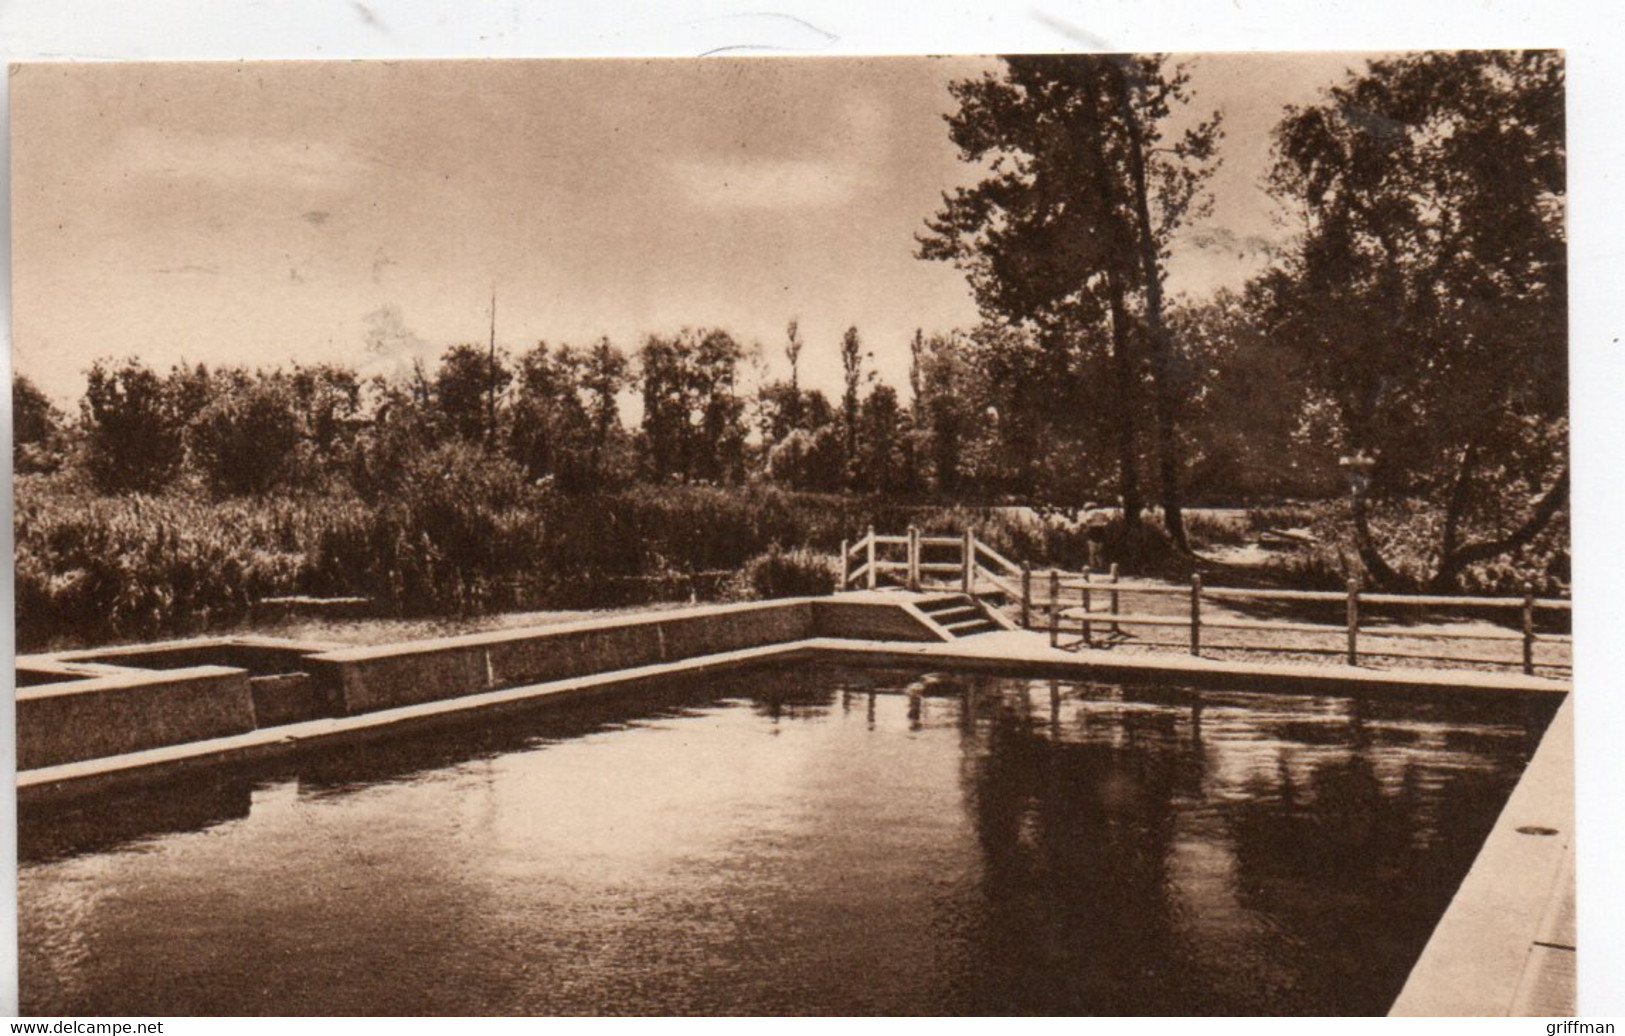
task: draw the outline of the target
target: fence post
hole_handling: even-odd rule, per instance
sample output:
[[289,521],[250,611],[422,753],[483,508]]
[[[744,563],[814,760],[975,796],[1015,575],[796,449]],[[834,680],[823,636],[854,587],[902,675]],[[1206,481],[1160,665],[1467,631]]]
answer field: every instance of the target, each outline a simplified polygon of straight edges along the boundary
[[874,590],[877,585],[875,529],[871,524],[868,528],[866,559],[868,568],[866,581],[868,589]]
[[849,554],[850,545],[848,540],[842,539],[840,549],[840,580],[838,588],[843,591],[847,589],[850,575]]
[[1526,582],[1524,586],[1524,598],[1522,608],[1523,653],[1523,672],[1527,675],[1533,675],[1535,671],[1534,664],[1534,621],[1535,593],[1533,584]]
[[1032,605],[1031,592],[1032,576],[1030,565],[1023,560],[1021,579],[1021,627],[1026,630],[1031,630],[1031,611]]
[[1353,666],[1358,664],[1357,647],[1359,620],[1359,604],[1360,582],[1358,578],[1350,578],[1347,584],[1347,664]]
[[963,592],[968,595],[972,594],[974,589],[974,575],[975,559],[974,555],[975,543],[974,535],[971,529],[967,526],[963,533],[963,571],[962,576]]
[[917,592],[920,590],[920,553],[919,530],[917,526],[911,524],[908,528],[907,586],[909,590]]
[[[1114,588],[1110,593],[1110,611],[1113,616],[1119,615],[1119,592]],[[1119,579],[1119,565],[1115,562],[1110,565],[1110,582],[1115,586]],[[1119,625],[1114,621],[1111,625],[1111,632],[1114,637],[1120,635]]]
[[1083,584],[1080,595],[1082,608],[1081,631],[1083,642],[1086,647],[1093,648],[1091,615],[1092,609],[1092,598],[1090,586],[1091,575],[1087,567],[1083,573]]
[[1059,615],[1059,573],[1053,567],[1050,571],[1049,588],[1049,623],[1050,643],[1051,647],[1058,647]]
[[1191,580],[1190,609],[1190,652],[1192,656],[1200,657],[1201,643],[1201,578],[1199,574],[1193,574]]

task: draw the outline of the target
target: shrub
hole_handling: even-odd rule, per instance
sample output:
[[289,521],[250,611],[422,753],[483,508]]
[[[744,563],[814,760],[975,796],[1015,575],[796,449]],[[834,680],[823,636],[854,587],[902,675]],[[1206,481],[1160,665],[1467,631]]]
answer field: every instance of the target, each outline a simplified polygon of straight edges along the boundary
[[191,630],[243,614],[257,597],[297,590],[302,558],[299,532],[288,537],[289,507],[218,505],[179,495],[103,497],[88,493],[64,478],[31,476],[18,479],[15,517],[17,633],[20,645],[38,646],[58,637],[128,638]]
[[[531,599],[545,553],[544,493],[526,482],[522,469],[512,461],[462,441],[451,441],[406,461],[394,491],[377,504],[370,537],[372,590],[386,595],[405,611],[465,613],[521,604]],[[348,529],[336,535],[354,536]]]
[[826,595],[834,592],[838,576],[836,560],[832,555],[803,548],[784,550],[775,547],[747,562],[741,574],[742,582],[753,597],[770,598]]
[[[1257,512],[1255,520],[1264,526],[1307,526],[1316,542],[1276,554],[1265,568],[1284,585],[1308,589],[1341,589],[1352,576],[1372,585],[1358,558],[1347,501],[1331,500],[1299,508]],[[1569,528],[1560,516],[1523,549],[1469,566],[1461,575],[1457,589],[1470,594],[1512,595],[1521,593],[1526,583],[1545,595],[1566,594],[1570,581]],[[1401,590],[1423,586],[1437,568],[1441,518],[1437,510],[1417,500],[1391,499],[1374,502],[1371,519],[1373,535],[1385,560],[1410,584]],[[1468,535],[1486,535],[1475,528]]]

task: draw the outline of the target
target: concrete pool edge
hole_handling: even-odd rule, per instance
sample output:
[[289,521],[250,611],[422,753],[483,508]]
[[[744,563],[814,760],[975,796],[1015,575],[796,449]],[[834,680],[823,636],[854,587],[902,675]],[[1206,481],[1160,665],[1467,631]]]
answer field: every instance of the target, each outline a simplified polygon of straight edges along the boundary
[[1566,1016],[1575,1013],[1575,929],[1573,696],[1560,707],[1424,949],[1390,1011],[1391,1016],[1428,1017],[1497,1016]]
[[1167,654],[1127,654],[1104,650],[1069,650],[1050,647],[1044,634],[1015,629],[948,643],[909,643],[811,638],[803,646],[810,650],[860,664],[911,666],[941,664],[965,669],[1003,672],[1013,675],[1080,677],[1138,682],[1197,682],[1206,687],[1336,695],[1358,693],[1494,695],[1567,695],[1572,687],[1567,681],[1513,673],[1410,669],[1374,669],[1336,664],[1297,664],[1223,660]]
[[1568,693],[1564,682],[1515,674],[1413,670],[1366,670],[1337,666],[1290,665],[1162,656],[1113,656],[1103,651],[1071,652],[1049,647],[1042,634],[1008,630],[967,640],[901,643],[826,637],[800,639],[419,702],[354,714],[258,728],[222,736],[20,770],[15,784],[21,803],[64,795],[91,794],[107,785],[149,780],[175,771],[286,753],[317,741],[388,736],[400,728],[433,721],[463,721],[488,710],[528,708],[544,702],[567,700],[575,694],[601,693],[675,675],[694,674],[761,663],[809,660],[899,667],[937,666],[1023,675],[1144,682],[1190,682],[1212,687],[1314,694],[1546,695]]
[[16,783],[19,803],[30,803],[65,795],[94,794],[113,786],[147,782],[188,770],[234,762],[253,761],[288,754],[317,743],[387,737],[414,726],[463,720],[474,714],[533,707],[547,701],[565,701],[595,693],[618,690],[672,677],[754,665],[804,653],[801,643],[750,648],[647,666],[412,704],[391,709],[264,728],[230,736],[20,771]]

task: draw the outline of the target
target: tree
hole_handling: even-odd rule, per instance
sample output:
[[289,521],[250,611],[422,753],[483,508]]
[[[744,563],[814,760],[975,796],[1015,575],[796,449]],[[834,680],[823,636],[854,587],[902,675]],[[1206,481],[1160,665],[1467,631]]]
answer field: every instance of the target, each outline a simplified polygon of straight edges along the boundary
[[775,380],[759,386],[752,409],[751,422],[766,448],[770,450],[800,426],[801,392],[791,381]]
[[725,331],[684,329],[675,336],[649,335],[639,355],[639,377],[643,400],[642,439],[646,471],[654,479],[725,482],[738,481],[743,475],[744,449],[743,402],[737,394],[738,365],[744,357],[744,349]]
[[442,355],[432,385],[438,409],[452,432],[470,443],[489,443],[496,431],[496,414],[493,399],[501,397],[513,380],[513,375],[506,365],[504,352],[472,344],[459,344],[451,347]]
[[591,348],[579,349],[567,345],[552,351],[542,342],[518,360],[518,383],[510,408],[509,451],[532,479],[554,477],[562,490],[598,489],[613,479],[617,461],[624,451],[625,432],[620,423],[618,395],[628,382],[628,359],[605,338],[600,338]]
[[975,384],[975,367],[972,361],[972,344],[964,335],[934,335],[924,340],[916,358],[919,369],[916,426],[927,431],[929,457],[933,485],[940,493],[953,494],[966,488],[966,456],[975,434],[976,400],[981,396]]
[[577,364],[579,385],[586,398],[585,405],[591,431],[589,464],[595,480],[600,485],[623,476],[619,459],[625,454],[626,434],[620,418],[619,395],[630,384],[630,366],[627,356],[613,345],[607,337],[600,337],[590,349],[579,355]]
[[971,334],[971,361],[976,366],[979,395],[974,409],[981,412],[988,463],[980,481],[991,491],[1030,501],[1041,487],[1051,489],[1067,482],[1059,468],[1077,468],[1090,451],[1079,449],[1056,451],[1049,448],[1064,440],[1075,446],[1074,430],[1088,416],[1112,405],[1108,399],[1086,407],[1056,407],[1059,401],[1088,399],[1089,385],[1076,383],[1082,374],[1075,365],[1058,362],[1068,358],[1044,347],[1032,334],[1010,325],[984,323]]
[[859,450],[855,467],[857,486],[869,492],[892,492],[901,490],[905,475],[904,449],[907,436],[907,419],[899,403],[896,391],[890,385],[880,384],[875,387],[864,400],[861,407],[858,438]]
[[816,429],[795,428],[768,450],[766,461],[766,474],[773,481],[797,490],[830,492],[840,488],[843,470],[841,446],[843,438],[834,424],[827,422]]
[[[1167,527],[1176,545],[1184,546],[1175,415],[1175,347],[1162,311],[1162,257],[1173,231],[1203,208],[1202,185],[1214,167],[1213,153],[1219,134],[1217,114],[1164,147],[1162,125],[1189,100],[1186,73],[1157,56],[1132,56],[1007,57],[1003,73],[952,84],[960,110],[948,118],[950,134],[966,161],[988,164],[990,173],[980,184],[953,192],[920,239],[922,257],[952,261],[967,271],[973,291],[987,319],[1027,324],[1052,353],[1056,371],[1067,368],[1066,353],[1098,347],[1087,329],[1109,322],[1115,405],[1110,410],[1118,461],[1118,489],[1126,522],[1135,523],[1141,506],[1135,454],[1136,339],[1142,339],[1150,363],[1162,499]],[[1130,309],[1130,296],[1139,297],[1142,334]],[[1075,401],[1059,400],[1050,409],[1076,411]]]
[[[1304,398],[1307,383],[1304,357],[1288,343],[1269,336],[1257,314],[1242,295],[1225,290],[1202,302],[1187,303],[1172,309],[1168,318],[1181,343],[1183,360],[1196,370],[1192,391],[1180,402],[1180,425],[1188,431],[1187,488],[1196,496],[1231,504],[1253,497],[1324,496],[1339,490],[1343,483],[1335,468],[1335,454],[1328,454],[1324,443],[1305,439],[1298,402]],[[1327,469],[1328,455],[1334,466]]]
[[[1337,451],[1374,459],[1369,490],[1355,492],[1350,519],[1361,563],[1380,584],[1453,587],[1468,566],[1528,546],[1561,511],[1568,495],[1564,85],[1563,59],[1556,52],[1451,52],[1375,61],[1328,92],[1322,104],[1289,109],[1276,130],[1271,190],[1305,220],[1300,247],[1253,287],[1272,334],[1302,354],[1313,390],[1309,406]],[[1373,532],[1373,516],[1384,500],[1424,501],[1434,517],[1430,570],[1403,572],[1390,563]]]
[[804,344],[799,334],[799,321],[792,318],[788,323],[786,331],[787,339],[784,349],[790,368],[789,390],[783,399],[788,408],[783,415],[789,428],[800,427],[802,418],[801,407],[801,392],[799,384],[799,360]]
[[323,363],[309,366],[295,364],[289,376],[289,383],[300,418],[303,435],[308,445],[313,465],[331,470],[349,457],[361,425],[362,383],[354,370],[340,365]]
[[262,494],[282,483],[299,460],[298,453],[303,437],[297,396],[288,376],[279,371],[249,371],[240,368],[214,372],[209,401],[190,423],[188,431],[192,457],[215,491],[230,495]]
[[860,404],[860,389],[863,378],[862,366],[864,358],[861,340],[857,328],[853,326],[848,328],[843,335],[840,345],[840,357],[842,366],[844,387],[842,401],[842,416],[845,435],[844,444],[844,456],[849,475],[855,472],[858,450],[858,431]]
[[531,479],[556,478],[563,489],[579,488],[590,480],[589,442],[591,421],[579,394],[578,375],[579,359],[566,347],[552,353],[544,341],[518,359],[518,385],[511,407],[510,451]]
[[57,465],[52,456],[58,451],[53,444],[62,431],[63,414],[26,375],[17,374],[14,378],[12,388],[13,462],[15,471],[20,472],[49,470]]
[[910,407],[916,419],[917,424],[923,396],[923,374],[926,351],[926,345],[923,329],[917,327],[910,341],[910,363],[908,376],[911,394]]
[[114,367],[111,361],[97,361],[87,373],[87,388],[81,403],[81,417],[86,433],[86,467],[97,485],[106,492],[156,491],[175,475],[184,457],[184,431],[193,399],[180,399],[182,380],[174,377],[167,380],[133,357]]
[[362,424],[349,451],[348,473],[351,484],[367,501],[376,504],[388,501],[397,492],[409,468],[446,441],[431,382],[419,361],[413,363],[409,377],[395,380],[383,375],[374,376],[363,385]]

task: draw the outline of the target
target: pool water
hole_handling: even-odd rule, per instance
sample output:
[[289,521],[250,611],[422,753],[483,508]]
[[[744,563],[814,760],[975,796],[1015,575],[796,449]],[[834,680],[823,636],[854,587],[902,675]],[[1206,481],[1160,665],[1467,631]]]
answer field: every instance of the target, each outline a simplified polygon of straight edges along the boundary
[[354,1014],[1378,1014],[1386,1011],[1506,799],[1551,711],[1530,706],[1284,696],[869,670],[773,668],[693,679],[667,688],[382,742],[316,751],[256,769],[222,771],[88,807],[23,810],[19,883],[22,1010],[29,1015]]

